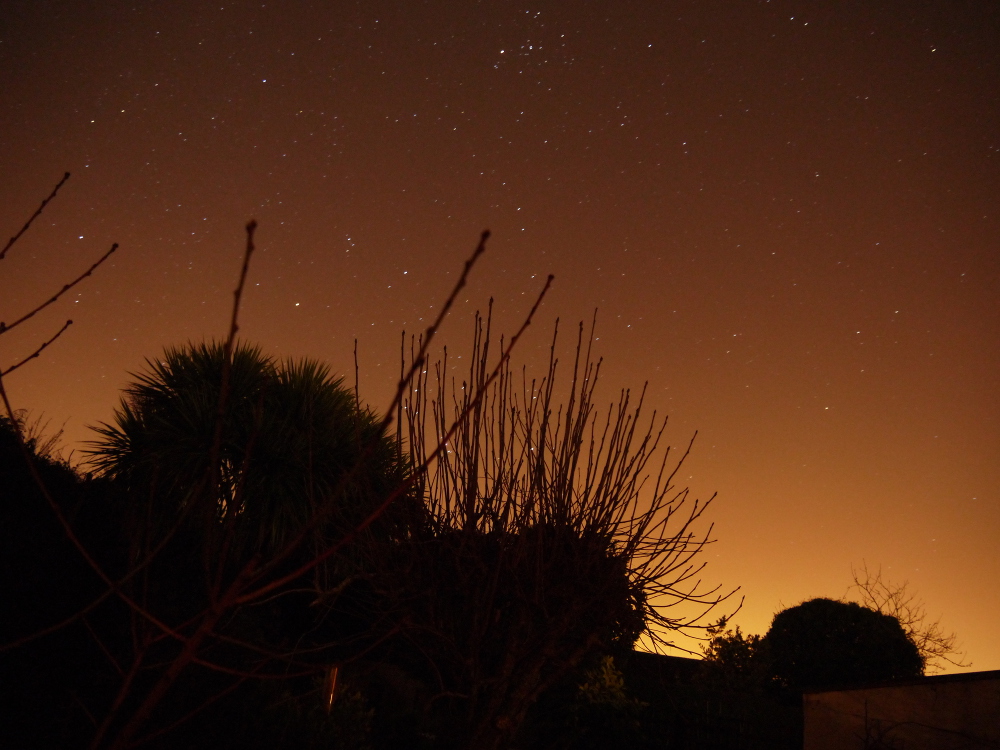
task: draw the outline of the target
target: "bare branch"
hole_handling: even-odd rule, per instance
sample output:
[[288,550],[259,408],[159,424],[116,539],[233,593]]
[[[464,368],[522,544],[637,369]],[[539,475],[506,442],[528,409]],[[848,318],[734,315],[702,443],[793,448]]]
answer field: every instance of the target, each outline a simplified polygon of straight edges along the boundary
[[37,358],[44,350],[64,333],[73,322],[72,320],[67,320],[65,324],[48,340],[38,347],[34,352],[15,364],[0,373],[0,378],[7,375],[21,367],[31,360]]
[[52,297],[18,319],[13,323],[9,325],[0,322],[0,334],[6,333],[29,319],[39,312],[55,302],[61,297],[90,275],[112,255],[119,247],[116,242],[106,253],[87,270],[77,278],[65,285]]
[[10,238],[8,242],[0,253],[0,260],[3,260],[9,250],[28,229],[31,225],[41,214],[47,205],[56,195],[65,182],[69,179],[70,173],[66,172],[63,177],[55,187],[48,197],[44,199],[39,207],[17,234]]
[[864,606],[897,619],[910,640],[917,648],[926,669],[933,673],[943,670],[946,663],[959,668],[968,668],[972,664],[964,660],[965,654],[959,648],[956,634],[943,631],[939,619],[929,623],[924,603],[911,592],[907,580],[898,585],[884,578],[881,567],[873,571],[863,562],[860,568],[851,568],[853,583],[848,590],[855,590],[854,600]]
[[226,341],[226,351],[227,355],[231,354],[232,349],[238,329],[238,315],[243,292],[251,258],[255,248],[253,240],[257,224],[255,220],[251,220],[246,226],[246,246],[239,278],[237,286],[233,294],[234,298],[228,335]]

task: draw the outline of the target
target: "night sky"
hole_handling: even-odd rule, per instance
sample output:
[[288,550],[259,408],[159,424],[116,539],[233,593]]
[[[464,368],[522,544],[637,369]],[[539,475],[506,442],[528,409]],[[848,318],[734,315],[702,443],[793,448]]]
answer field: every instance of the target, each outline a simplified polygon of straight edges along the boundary
[[605,399],[649,381],[647,405],[672,415],[667,437],[677,446],[700,432],[683,480],[703,499],[718,491],[706,581],[740,589],[747,602],[735,621],[749,632],[764,632],[775,610],[815,596],[842,596],[862,562],[910,585],[947,630],[956,630],[974,669],[1000,669],[1000,368],[1000,5],[993,2],[589,2],[137,3],[4,1],[0,12],[0,231],[13,235],[66,170],[74,174],[40,220],[0,265],[0,318],[10,322],[120,242],[116,256],[62,301],[0,342],[0,366],[19,360],[71,318],[75,325],[37,361],[4,379],[15,404],[64,427],[68,451],[90,437],[88,426],[110,418],[122,385],[167,345],[224,336],[248,219],[260,223],[240,334],[276,355],[320,357],[353,382],[353,341],[358,338],[362,400],[383,406],[393,390],[401,331],[420,331],[436,312],[484,228],[493,231],[486,255],[441,334],[455,357],[468,347],[472,315],[494,297],[497,326],[510,332],[520,321],[550,272],[556,281],[515,358],[540,375],[557,317],[568,346],[577,322],[597,314]]

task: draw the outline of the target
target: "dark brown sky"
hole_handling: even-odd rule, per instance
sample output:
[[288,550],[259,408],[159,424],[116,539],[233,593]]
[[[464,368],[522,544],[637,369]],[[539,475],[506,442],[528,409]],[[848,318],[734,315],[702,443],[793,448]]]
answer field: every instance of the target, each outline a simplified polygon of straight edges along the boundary
[[568,3],[50,2],[21,0],[0,6],[0,229],[14,232],[66,169],[74,174],[58,199],[0,268],[0,316],[8,321],[119,241],[119,255],[68,299],[2,343],[2,365],[20,358],[71,316],[76,324],[43,358],[6,381],[18,405],[63,424],[71,444],[88,437],[86,425],[108,418],[127,375],[167,345],[223,335],[247,219],[261,222],[242,332],[276,355],[319,357],[350,373],[353,338],[360,338],[363,396],[377,406],[389,397],[400,330],[425,326],[484,227],[494,231],[488,253],[443,335],[454,352],[466,345],[471,313],[495,296],[502,326],[512,329],[548,272],[557,279],[519,359],[537,365],[557,316],[571,324],[597,309],[607,391],[649,382],[649,403],[672,414],[671,442],[701,433],[685,479],[703,498],[718,490],[709,580],[744,589],[743,629],[762,633],[775,609],[815,596],[841,596],[862,561],[913,587],[964,643],[975,669],[1000,669],[1000,553],[1000,346],[1000,6],[989,2],[724,2]]

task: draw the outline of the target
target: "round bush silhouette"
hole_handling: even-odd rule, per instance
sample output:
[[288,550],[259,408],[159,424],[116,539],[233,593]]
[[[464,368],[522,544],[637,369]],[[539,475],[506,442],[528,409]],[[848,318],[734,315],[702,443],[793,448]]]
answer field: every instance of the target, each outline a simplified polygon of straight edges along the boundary
[[765,639],[772,663],[773,674],[781,687],[794,692],[810,689],[850,686],[920,676],[923,670],[923,664],[917,648],[909,639],[897,619],[854,603],[817,598],[779,612],[775,617]]

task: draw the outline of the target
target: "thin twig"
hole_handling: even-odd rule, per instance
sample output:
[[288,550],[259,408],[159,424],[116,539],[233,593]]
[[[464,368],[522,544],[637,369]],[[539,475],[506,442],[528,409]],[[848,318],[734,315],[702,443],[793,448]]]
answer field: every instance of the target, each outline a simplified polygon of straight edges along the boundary
[[[402,397],[405,386],[411,379],[423,362],[425,355],[442,323],[460,292],[466,285],[468,277],[473,267],[485,250],[485,244],[490,235],[490,231],[486,230],[481,235],[480,242],[470,258],[466,260],[462,273],[436,319],[427,329],[424,335],[423,340],[409,371],[400,381],[396,396],[386,413],[384,426],[387,427],[392,419],[392,414],[398,402]],[[550,275],[543,291],[529,315],[534,313],[551,284],[554,277]]]
[[238,329],[238,315],[242,296],[249,267],[250,260],[255,248],[253,240],[257,224],[256,220],[251,220],[246,226],[247,239],[243,262],[237,287],[234,292],[234,301],[232,309],[230,326],[226,344],[226,353],[230,354]]
[[211,470],[211,491],[218,495],[221,478],[221,464],[220,459],[225,408],[228,400],[232,363],[232,352],[238,328],[238,317],[241,299],[249,267],[250,260],[255,248],[253,240],[257,224],[252,218],[246,226],[246,245],[239,279],[235,290],[228,334],[224,346],[220,391],[213,439],[209,459],[209,466]]
[[358,346],[358,341],[355,337],[353,350],[355,378],[354,390],[355,396],[355,403],[360,409],[359,382]]
[[5,376],[16,370],[31,360],[38,357],[41,353],[45,349],[63,334],[74,321],[68,319],[65,324],[60,328],[58,332],[27,357],[0,373],[0,377]]
[[120,247],[116,242],[107,252],[86,271],[71,282],[63,286],[63,288],[48,300],[35,308],[20,318],[10,325],[0,322],[0,334],[7,332],[29,319],[39,312],[55,302],[83,280],[88,277],[114,253]]
[[55,187],[49,196],[43,200],[39,207],[18,233],[11,238],[0,253],[0,260],[3,260],[8,251],[27,230],[43,211],[48,203],[54,198],[61,187],[70,178],[70,173],[66,172],[63,177]]

